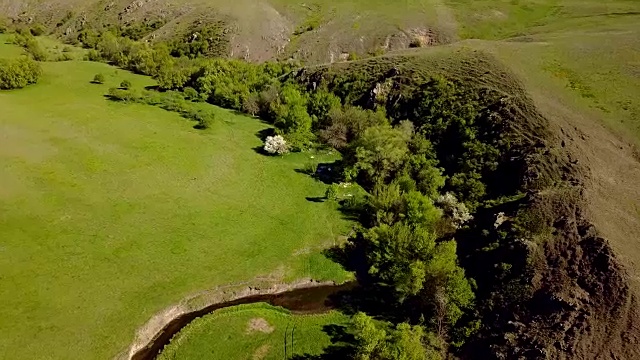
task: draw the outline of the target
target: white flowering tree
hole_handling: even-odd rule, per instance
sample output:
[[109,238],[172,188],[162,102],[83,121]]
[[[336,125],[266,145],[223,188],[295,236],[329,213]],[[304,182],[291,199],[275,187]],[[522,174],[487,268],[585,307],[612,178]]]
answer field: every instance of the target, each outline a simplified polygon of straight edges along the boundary
[[436,202],[444,211],[447,216],[450,217],[452,223],[456,228],[460,228],[464,224],[473,219],[473,217],[468,209],[464,203],[458,201],[454,194],[449,192],[439,197]]
[[277,155],[281,155],[289,152],[289,148],[287,143],[285,139],[280,135],[274,136],[268,136],[265,141],[264,147],[264,151],[270,154]]

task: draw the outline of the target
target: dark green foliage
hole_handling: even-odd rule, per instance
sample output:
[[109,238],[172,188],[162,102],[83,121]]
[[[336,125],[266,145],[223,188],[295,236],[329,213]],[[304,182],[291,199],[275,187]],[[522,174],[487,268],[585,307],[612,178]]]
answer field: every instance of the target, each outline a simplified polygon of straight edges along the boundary
[[47,30],[45,26],[43,24],[37,23],[30,28],[30,33],[34,36],[40,36],[45,34]]
[[120,36],[132,39],[133,40],[139,40],[143,38],[158,29],[162,27],[166,22],[162,20],[155,20],[157,21],[139,22],[135,22],[126,26],[120,30]]
[[329,125],[327,120],[331,112],[340,109],[342,105],[338,97],[325,89],[318,89],[309,96],[308,108],[307,110],[313,119],[316,129],[327,127]]
[[130,90],[115,88],[109,88],[108,95],[111,100],[117,101],[141,103],[149,105],[158,106],[165,110],[179,113],[184,118],[197,122],[194,127],[198,129],[206,129],[211,127],[215,120],[215,115],[213,111],[198,108],[194,103],[185,100],[181,93],[169,91],[164,93],[160,93],[155,91],[149,91],[145,90],[141,92]]
[[345,162],[349,165],[346,170],[347,179],[356,178],[360,178],[362,183],[371,189],[374,185],[385,183],[389,178],[393,174],[400,169],[408,155],[407,137],[404,133],[388,125],[368,127],[359,138],[350,144]]
[[224,22],[217,22],[198,28],[194,27],[182,37],[173,41],[168,44],[172,56],[177,57],[185,56],[193,59],[201,57],[223,57],[228,55],[229,40],[226,35]]
[[241,110],[246,99],[252,94],[256,94],[264,90],[275,81],[275,78],[282,75],[290,70],[290,66],[273,63],[266,63],[259,65],[251,64],[243,61],[235,60],[216,59],[205,62],[193,76],[193,86],[203,97],[207,98],[209,102],[223,107]]
[[194,89],[190,87],[186,87],[183,89],[183,93],[186,99],[193,101],[197,101],[201,98],[200,97],[197,91]]
[[406,323],[399,324],[394,328],[387,323],[375,320],[363,313],[356,313],[352,318],[348,331],[353,336],[354,342],[351,353],[349,358],[361,360],[441,360],[439,342],[433,334],[425,332],[421,326],[412,326]]
[[129,80],[123,80],[120,85],[120,89],[121,88],[126,90],[130,88],[132,84],[131,83]]
[[46,51],[39,44],[37,40],[33,39],[32,39],[27,42],[25,49],[33,58],[34,60],[39,61],[45,61],[48,59],[48,55]]
[[16,45],[23,47],[27,53],[28,53],[37,61],[46,61],[48,56],[46,51],[42,48],[36,38],[29,32],[21,31],[13,36],[12,42]]
[[99,33],[94,30],[90,28],[87,28],[80,31],[77,36],[77,40],[87,48],[95,49],[100,39]]
[[8,22],[4,17],[0,16],[0,34],[2,34],[8,32],[9,30]]
[[92,82],[98,84],[103,84],[105,81],[105,76],[103,74],[99,73],[100,74],[96,74],[93,79]]
[[334,108],[329,111],[325,118],[324,128],[319,131],[319,135],[323,141],[340,150],[345,149],[349,143],[363,134],[366,129],[370,127],[387,125],[388,121],[383,111],[364,110],[353,106],[346,106],[343,108]]
[[[436,318],[441,315],[452,326],[462,316],[463,310],[471,307],[474,297],[470,283],[465,277],[464,270],[457,265],[456,241],[435,242],[436,234],[422,226],[413,226],[400,222],[390,225],[383,224],[373,228],[365,234],[367,252],[366,256],[369,275],[377,282],[394,290],[400,300],[420,305],[414,311],[413,316],[420,316],[419,312],[427,318]],[[442,306],[442,313],[438,313],[438,306]]]
[[34,61],[28,58],[21,58],[19,59],[0,59],[0,89],[6,90],[9,89],[18,89],[37,82],[42,73],[40,65]]
[[113,100],[117,101],[130,102],[141,102],[141,96],[139,93],[128,90],[117,88],[109,88],[108,92],[108,96]]
[[313,138],[313,135],[311,131],[313,122],[311,117],[307,112],[307,106],[308,98],[297,87],[288,84],[282,87],[277,102],[271,105],[275,116],[275,120],[274,124],[279,132],[284,135],[290,145],[295,149],[299,149],[308,146]]

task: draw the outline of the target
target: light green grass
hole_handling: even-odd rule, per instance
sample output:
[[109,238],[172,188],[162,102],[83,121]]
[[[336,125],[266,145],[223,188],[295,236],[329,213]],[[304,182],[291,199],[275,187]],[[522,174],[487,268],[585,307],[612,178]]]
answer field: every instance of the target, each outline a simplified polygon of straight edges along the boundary
[[[287,335],[288,356],[308,354],[313,355],[320,354],[324,348],[332,343],[330,338],[324,329],[326,325],[347,325],[348,317],[338,312],[334,312],[318,315],[292,315],[281,309],[262,304],[256,304],[223,309],[196,320],[190,324],[178,334],[160,355],[159,360],[176,360],[217,359],[234,360],[258,358],[266,360],[284,359],[284,344],[285,330]],[[270,329],[265,328],[268,332],[250,330],[251,320],[265,319]],[[295,327],[293,345],[291,341],[291,330]],[[256,357],[259,353],[264,357]]]
[[19,56],[25,54],[22,48],[10,44],[13,35],[7,34],[0,34],[0,58],[14,58]]
[[[331,203],[314,203],[305,198],[323,196],[326,186],[295,170],[308,162],[333,159],[336,155],[293,154],[282,158],[262,156],[252,149],[261,145],[256,133],[268,127],[259,121],[216,108],[218,119],[212,129],[202,132],[191,127],[195,124],[156,107],[109,102],[102,95],[127,78],[139,89],[153,81],[96,62],[43,63],[44,75],[39,84],[15,91],[0,92],[0,319],[0,359],[110,359],[132,342],[136,330],[158,311],[195,292],[223,284],[249,281],[260,275],[275,280],[290,280],[301,277],[343,280],[347,275],[337,265],[320,255],[321,247],[331,245],[349,225]],[[96,73],[104,73],[108,81],[103,85],[89,84]]]
[[639,7],[638,1],[620,0],[607,1],[589,0],[444,0],[452,8],[460,25],[462,38],[491,39],[500,39],[524,35],[537,32],[542,28],[546,26],[569,29],[577,23],[597,23],[613,19],[621,19],[627,17],[635,17],[637,22]]

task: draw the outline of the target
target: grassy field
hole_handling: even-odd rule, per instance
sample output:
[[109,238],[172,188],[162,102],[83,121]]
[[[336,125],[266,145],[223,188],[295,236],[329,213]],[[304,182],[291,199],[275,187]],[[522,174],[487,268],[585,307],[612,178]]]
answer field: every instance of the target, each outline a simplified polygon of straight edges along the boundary
[[[251,359],[273,360],[284,358],[284,343],[285,331],[287,338],[287,356],[310,354],[309,355],[321,354],[323,349],[331,343],[325,327],[327,325],[345,326],[349,317],[338,312],[315,315],[292,315],[285,310],[263,304],[253,304],[220,310],[194,321],[179,333],[160,355],[159,360],[226,359],[230,360]],[[295,327],[293,345],[291,341],[291,330]]]
[[[158,311],[190,294],[222,284],[249,281],[257,277],[278,282],[303,277],[342,280],[346,275],[337,265],[321,256],[320,248],[332,244],[349,225],[331,203],[313,203],[305,198],[323,196],[326,186],[297,171],[308,163],[332,159],[336,156],[302,153],[280,158],[263,156],[253,150],[262,144],[256,134],[268,126],[258,121],[217,108],[218,120],[209,131],[193,130],[193,123],[155,107],[110,102],[103,97],[108,88],[128,78],[136,88],[153,84],[151,80],[98,63],[78,62],[43,63],[44,75],[38,85],[0,94],[0,278],[0,359],[108,359],[124,349],[134,337],[134,331]],[[104,73],[108,81],[102,86],[89,83],[96,73]],[[15,53],[5,45],[0,45],[0,54]]]

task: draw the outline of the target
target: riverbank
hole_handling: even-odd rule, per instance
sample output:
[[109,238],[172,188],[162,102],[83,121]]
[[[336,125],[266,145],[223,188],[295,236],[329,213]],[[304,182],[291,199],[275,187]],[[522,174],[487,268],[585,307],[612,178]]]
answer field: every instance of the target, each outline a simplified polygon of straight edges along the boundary
[[349,282],[342,284],[337,284],[331,281],[320,282],[310,279],[304,279],[288,284],[266,284],[251,286],[246,284],[221,287],[207,291],[185,299],[176,305],[167,308],[150,319],[137,333],[136,338],[127,351],[117,356],[115,360],[154,360],[158,354],[171,340],[177,333],[195,319],[220,309],[237,305],[263,302],[290,310],[293,314],[307,314],[327,312],[335,307],[332,296],[342,291],[350,290],[357,286],[356,282]]

